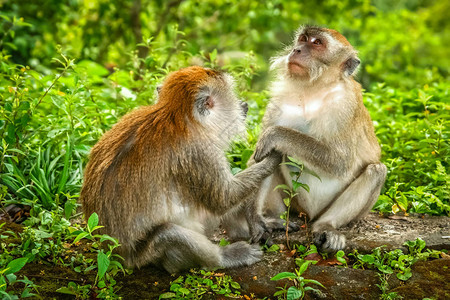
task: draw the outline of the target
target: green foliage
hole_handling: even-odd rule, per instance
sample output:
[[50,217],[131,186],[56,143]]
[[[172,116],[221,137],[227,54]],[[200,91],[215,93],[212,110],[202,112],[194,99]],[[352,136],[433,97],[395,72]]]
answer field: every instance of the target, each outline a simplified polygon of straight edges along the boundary
[[171,282],[170,291],[160,295],[158,299],[200,299],[207,295],[222,295],[226,297],[239,297],[240,293],[239,290],[241,286],[229,276],[222,273],[215,273],[211,271],[199,270],[192,270],[188,274],[180,276],[175,280]]
[[378,273],[378,276],[380,280],[380,284],[376,284],[378,288],[379,288],[381,292],[380,299],[383,300],[387,300],[404,299],[395,292],[389,292],[389,286],[388,281],[390,274],[382,273]]
[[405,242],[404,246],[408,246],[409,250],[409,254],[406,254],[400,249],[389,251],[383,251],[382,247],[375,248],[371,254],[359,254],[357,250],[356,250],[348,255],[356,258],[356,262],[354,263],[353,268],[369,268],[378,270],[380,273],[389,274],[395,273],[398,279],[405,281],[409,279],[412,276],[411,267],[417,261],[440,257],[441,251],[427,249],[426,251],[423,251],[426,245],[422,239],[418,238],[414,241]]
[[[32,289],[37,291],[38,286],[37,286],[25,276],[22,277],[25,279],[17,279],[17,277],[14,273],[18,272],[24,267],[27,262],[27,258],[24,257],[15,259],[9,262],[6,268],[0,269],[0,295],[2,299],[9,300],[21,299],[36,296],[36,294],[32,293]],[[8,288],[18,283],[24,284],[21,292],[19,297],[14,293],[6,291]]]
[[281,289],[273,295],[279,299],[285,299],[289,300],[302,299],[304,298],[307,291],[312,291],[320,293],[320,291],[310,286],[306,286],[311,284],[318,285],[324,287],[321,283],[315,280],[309,279],[305,279],[302,275],[307,269],[309,265],[317,263],[317,261],[311,260],[305,260],[298,264],[299,268],[295,270],[295,273],[287,272],[283,272],[278,274],[271,278],[271,280],[278,281],[278,280],[287,279],[294,282],[294,286],[287,287],[287,285],[278,289]]
[[302,188],[308,192],[309,192],[309,186],[306,184],[300,182],[299,180],[303,172],[313,173],[305,168],[302,162],[293,157],[288,156],[289,161],[281,163],[290,168],[290,175],[292,179],[291,181],[292,187],[285,184],[277,185],[274,190],[281,189],[286,196],[283,200],[283,202],[287,208],[285,212],[279,218],[286,220],[285,224],[286,230],[286,243],[289,249],[289,237],[288,233],[289,227],[289,215],[292,201],[298,194],[299,189]]
[[450,85],[446,82],[438,82],[428,86],[408,91],[397,90],[382,84],[375,86],[371,92],[365,94],[365,102],[375,121],[376,133],[381,142],[383,159],[388,169],[388,173],[384,192],[373,209],[388,212],[394,212],[403,211],[441,215],[450,215],[450,175],[447,170],[450,162],[450,112],[449,108],[450,98],[449,89]]
[[[120,245],[117,239],[111,237],[105,234],[95,234],[93,232],[103,227],[98,225],[99,219],[97,214],[93,213],[89,218],[87,223],[86,230],[82,229],[72,232],[72,236],[74,236],[73,244],[75,244],[81,240],[86,239],[92,241],[90,250],[95,252],[97,257],[96,262],[91,259],[91,265],[84,270],[86,272],[97,269],[97,273],[93,284],[80,285],[70,281],[67,287],[63,287],[57,290],[58,292],[68,294],[75,295],[82,298],[89,298],[89,293],[94,292],[97,298],[104,299],[115,299],[120,297],[116,293],[117,288],[116,285],[115,275],[120,272],[127,274],[121,263],[123,259],[122,257],[114,252]],[[105,253],[104,245],[107,244],[107,249]]]

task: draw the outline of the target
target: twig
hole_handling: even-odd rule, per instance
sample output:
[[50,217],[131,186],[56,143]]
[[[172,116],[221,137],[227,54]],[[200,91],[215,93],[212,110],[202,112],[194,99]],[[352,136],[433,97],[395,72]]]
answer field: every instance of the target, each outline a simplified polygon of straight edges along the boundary
[[57,276],[41,275],[37,274],[32,274],[30,275],[25,275],[28,277],[44,278],[55,279],[66,280],[75,281],[83,283],[86,281],[84,280],[70,278],[66,278]]

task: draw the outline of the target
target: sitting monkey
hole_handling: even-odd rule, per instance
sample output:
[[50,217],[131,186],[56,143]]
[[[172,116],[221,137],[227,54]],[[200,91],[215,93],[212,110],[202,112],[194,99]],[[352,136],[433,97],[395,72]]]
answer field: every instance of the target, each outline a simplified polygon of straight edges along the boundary
[[204,234],[204,227],[216,217],[241,204],[281,162],[281,155],[275,152],[237,175],[232,176],[225,152],[233,137],[245,133],[245,120],[247,104],[239,101],[233,91],[233,81],[230,75],[213,70],[197,67],[189,67],[170,74],[166,79],[159,92],[159,100],[155,105],[140,108],[124,116],[111,130],[107,132],[93,148],[85,171],[81,199],[86,219],[94,212],[98,213],[104,232],[119,239],[121,244],[120,251],[128,267],[139,267],[150,263],[161,266],[171,273],[194,267],[233,267],[255,263],[260,259],[262,254],[258,246],[240,242],[221,247],[212,243]]
[[[271,100],[267,107],[263,122],[263,131],[254,154],[254,161],[259,162],[274,150],[295,158],[302,162],[304,166],[318,175],[320,179],[310,173],[304,172],[298,181],[309,186],[310,192],[300,189],[292,203],[293,209],[306,213],[310,220],[314,221],[312,228],[315,244],[326,251],[342,249],[345,245],[345,236],[339,233],[336,229],[362,217],[372,208],[378,197],[385,180],[387,169],[380,161],[381,152],[370,116],[363,103],[361,87],[353,78],[354,73],[360,63],[357,53],[345,37],[335,30],[310,26],[306,26],[299,29],[292,44],[284,54],[274,59],[272,67],[278,71],[278,76],[271,86]],[[290,171],[286,165],[282,165],[264,181],[253,205],[248,205],[246,214],[252,240],[257,241],[272,227],[279,227],[279,223],[265,220],[260,214],[277,219],[286,209],[282,200],[286,195],[280,190],[274,190],[277,185],[284,184],[292,186]],[[231,235],[236,234],[231,226],[230,231]]]

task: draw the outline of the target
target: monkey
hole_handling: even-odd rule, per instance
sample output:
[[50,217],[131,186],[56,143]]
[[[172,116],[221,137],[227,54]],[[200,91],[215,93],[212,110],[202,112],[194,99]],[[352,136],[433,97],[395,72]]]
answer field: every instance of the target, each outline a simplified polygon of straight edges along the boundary
[[213,220],[242,203],[281,162],[281,154],[274,152],[251,167],[233,176],[225,152],[234,137],[244,135],[246,131],[245,120],[248,107],[246,103],[239,101],[235,93],[233,78],[229,74],[216,70],[193,66],[169,73],[161,86],[156,104],[142,107],[127,114],[103,136],[92,149],[84,175],[84,180],[80,197],[86,219],[95,211],[105,233],[117,238],[121,244],[119,254],[124,257],[126,266],[133,268],[149,264],[162,267],[171,274],[194,267],[213,268],[220,267],[229,268],[252,264],[260,260],[263,254],[258,246],[242,241],[219,247],[207,238],[205,229]]
[[[313,241],[322,251],[329,252],[345,248],[346,236],[338,232],[338,228],[365,216],[375,204],[385,180],[387,172],[386,166],[380,162],[381,148],[376,137],[372,121],[363,101],[361,86],[354,80],[354,75],[360,62],[356,51],[344,36],[336,30],[312,26],[304,26],[299,28],[292,45],[281,55],[272,60],[272,69],[277,70],[277,76],[271,87],[271,98],[263,118],[262,132],[253,156],[254,162],[259,162],[274,150],[281,152],[286,162],[286,156],[290,156],[302,162],[305,168],[313,172],[303,172],[298,181],[309,185],[309,192],[300,188],[292,204],[293,208],[300,212],[304,212],[312,222]],[[280,184],[286,184],[292,187],[292,179],[289,166],[281,165],[275,172],[264,180],[258,193],[256,202],[250,215],[278,216],[286,209],[281,199],[287,196],[281,191],[273,189]],[[267,226],[257,224],[253,224],[252,240],[258,240]],[[253,222],[263,222],[261,218],[253,218]]]

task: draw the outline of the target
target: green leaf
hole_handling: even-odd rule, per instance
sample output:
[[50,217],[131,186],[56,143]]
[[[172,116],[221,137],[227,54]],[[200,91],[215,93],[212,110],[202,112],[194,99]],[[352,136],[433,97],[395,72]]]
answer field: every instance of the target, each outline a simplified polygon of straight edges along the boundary
[[105,284],[104,280],[100,280],[97,285],[97,287],[102,288],[106,287],[106,282]]
[[312,262],[312,260],[305,260],[300,266],[299,271],[299,275],[301,275],[306,271],[308,267]]
[[308,283],[310,283],[318,285],[322,287],[324,287],[321,283],[315,280],[311,279],[304,279],[303,282]]
[[70,288],[66,287],[61,287],[56,290],[56,292],[66,294],[73,295],[77,295],[77,292]]
[[66,151],[64,159],[64,164],[62,172],[60,175],[60,178],[58,186],[57,193],[58,194],[62,192],[66,184],[70,174],[69,170],[71,166],[70,160],[72,153],[72,146],[69,135],[67,133],[67,138]]
[[269,279],[275,281],[288,278],[289,279],[293,279],[297,277],[296,274],[289,272],[282,272]]
[[286,292],[283,288],[283,290],[278,290],[280,291],[275,292],[273,296],[275,297],[280,296],[286,294]]
[[301,168],[302,167],[297,164],[292,162],[285,162],[281,164],[283,165],[290,166],[297,169]]
[[178,292],[183,293],[181,294],[186,295],[190,294],[190,291],[187,289],[183,287],[180,287],[178,290]]
[[224,238],[222,238],[219,243],[219,246],[223,247],[230,244],[230,242]]
[[408,269],[405,269],[403,273],[399,272],[398,274],[397,272],[397,278],[403,281],[405,281],[409,279],[410,277],[411,279],[412,273],[410,268],[406,268]]
[[89,233],[87,232],[83,232],[79,234],[78,235],[73,242],[75,245],[75,243],[89,235]]
[[28,260],[28,258],[24,257],[16,259],[8,263],[7,268],[6,266],[7,271],[5,271],[4,275],[15,273],[20,270],[24,267]]
[[167,292],[165,293],[160,295],[159,298],[160,299],[166,299],[175,298],[176,296],[176,294],[172,292]]
[[91,232],[92,232],[94,227],[98,225],[99,219],[97,213],[94,213],[89,217],[87,225]]
[[239,283],[233,281],[232,280],[231,285],[234,289],[240,289],[241,287],[239,284]]
[[307,191],[308,193],[310,190],[310,189],[308,185],[306,184],[301,183],[294,180],[292,180],[293,188],[294,191],[298,191],[298,190],[300,187]]
[[101,77],[106,76],[110,73],[109,72],[106,68],[99,64],[95,62],[87,60],[83,60],[77,63],[77,68],[81,68],[86,70],[88,75],[91,76],[97,76]]
[[290,188],[290,187],[285,184],[279,184],[281,185],[277,185],[274,189],[274,191],[280,189],[284,190],[288,190],[289,192]]
[[108,256],[104,253],[101,251],[99,251],[97,256],[98,270],[98,278],[101,279],[102,279],[108,268],[110,264],[110,260]]
[[100,239],[100,241],[101,243],[105,241],[105,240],[109,240],[110,241],[114,244],[117,244],[118,243],[117,239],[114,238],[108,235],[104,234],[103,234]]
[[288,156],[288,159],[292,162],[298,165],[298,166],[302,166],[303,164],[301,161],[291,156]]
[[360,259],[364,262],[369,264],[373,264],[375,260],[375,258],[371,255],[367,254],[365,255]]
[[336,257],[341,257],[341,258],[345,256],[345,252],[343,250],[339,250],[338,252],[337,250]]
[[28,288],[27,288],[25,289],[24,289],[22,293],[20,298],[22,299],[24,298],[28,298],[34,296],[36,296],[36,294],[30,292],[32,291]]
[[217,49],[214,49],[210,54],[210,62],[213,63],[216,61],[217,53]]
[[304,172],[309,174],[315,177],[321,181],[322,181],[320,177],[317,173],[312,170],[305,167],[304,170]]
[[303,296],[303,292],[295,287],[296,286],[292,286],[287,290],[286,299],[288,300],[292,300],[299,299]]
[[266,252],[277,252],[280,248],[281,247],[277,244],[274,244],[270,246],[271,247],[267,249]]
[[319,292],[321,291],[312,287],[307,286],[307,287],[304,288],[305,293],[307,291],[309,291]]
[[76,207],[76,203],[71,201],[66,201],[64,205],[64,215],[67,220],[69,220],[75,207]]
[[6,274],[5,276],[9,282],[10,284],[14,284],[17,280],[17,276],[15,274],[11,273],[12,274]]

